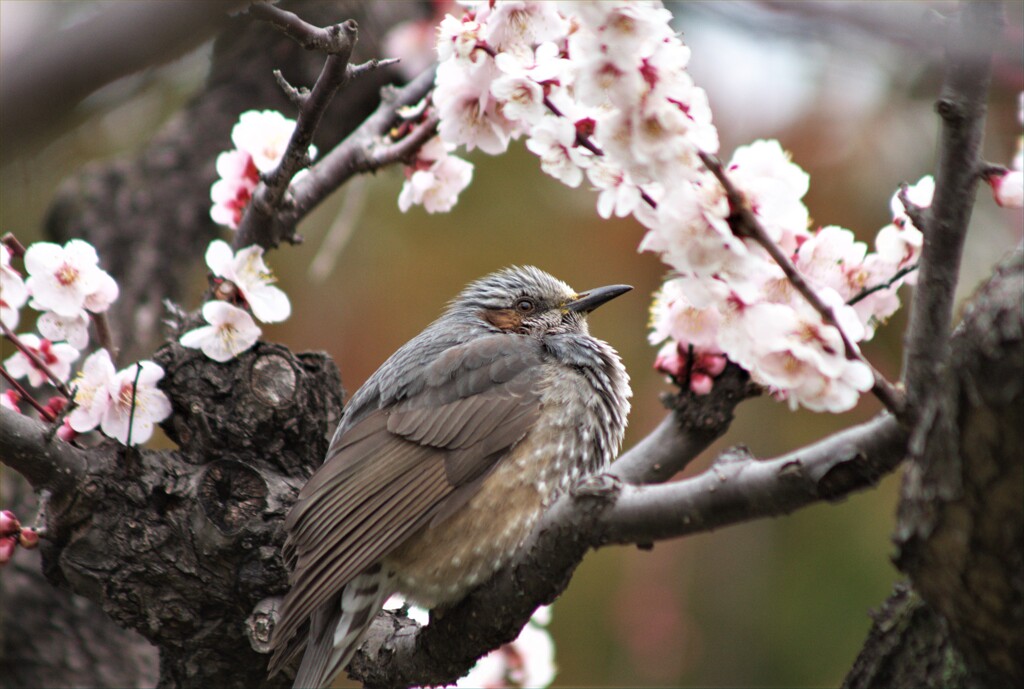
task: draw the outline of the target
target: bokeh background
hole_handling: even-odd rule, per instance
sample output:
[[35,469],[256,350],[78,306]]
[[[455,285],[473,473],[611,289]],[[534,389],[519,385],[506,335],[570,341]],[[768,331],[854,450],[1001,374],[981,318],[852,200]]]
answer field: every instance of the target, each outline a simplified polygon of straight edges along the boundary
[[[888,557],[900,476],[894,473],[872,490],[836,503],[655,546],[651,552],[617,546],[589,554],[555,608],[551,627],[557,647],[558,686],[822,686],[839,684],[869,630],[869,609],[880,605],[899,576]],[[666,270],[655,255],[636,253],[643,229],[632,220],[600,220],[589,188],[570,190],[540,172],[536,159],[518,143],[502,158],[473,155],[475,179],[451,214],[430,216],[417,208],[404,215],[396,207],[402,172],[390,170],[334,195],[300,227],[306,243],[276,252],[268,258],[295,309],[289,322],[264,328],[265,337],[298,350],[325,350],[338,362],[346,389],[353,392],[391,352],[422,329],[469,280],[510,264],[535,264],[581,289],[612,283],[632,283],[636,290],[593,315],[591,329],[620,351],[633,380],[634,402],[626,447],[650,431],[664,415],[658,396],[671,388],[651,367],[655,350],[647,341],[648,306]],[[691,74],[708,92],[726,158],[736,146],[761,138],[778,138],[812,178],[807,202],[815,225],[840,224],[867,241],[890,219],[889,200],[900,182],[914,182],[934,169],[938,124],[932,108],[941,82],[942,30],[938,15],[954,8],[950,3],[850,3],[711,2],[670,4],[678,29],[693,51]],[[0,161],[0,232],[13,231],[24,243],[40,238],[41,222],[58,182],[89,161],[133,153],[201,84],[209,58],[208,45],[173,63],[114,83],[84,103],[75,125],[30,157]],[[872,416],[880,405],[866,397],[854,411],[840,416],[795,412],[766,398],[742,404],[730,432],[685,472],[687,476],[704,470],[718,451],[742,442],[760,457],[773,457]],[[992,38],[999,45],[984,152],[990,161],[1008,164],[1019,136],[1018,97],[1024,83],[1024,4],[1010,1],[1005,35]],[[1022,239],[1022,213],[998,208],[981,188],[966,249],[960,296],[967,297],[1002,255]],[[3,2],[0,6],[0,59],[31,44],[33,37],[79,21],[104,3]],[[876,366],[893,380],[898,376],[905,308],[864,349]],[[326,275],[310,268],[332,230],[342,245]],[[195,273],[195,294],[183,306],[194,309],[203,286],[201,255],[194,264],[167,267]]]

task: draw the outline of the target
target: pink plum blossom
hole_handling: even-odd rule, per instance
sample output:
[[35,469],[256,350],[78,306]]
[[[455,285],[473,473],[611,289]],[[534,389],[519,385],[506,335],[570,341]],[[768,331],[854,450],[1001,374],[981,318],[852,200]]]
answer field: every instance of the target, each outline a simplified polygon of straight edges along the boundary
[[[71,364],[79,358],[79,351],[67,343],[56,343],[33,334],[29,333],[17,336],[21,344],[32,352],[47,367],[57,380],[64,382],[68,380],[71,372]],[[19,349],[3,363],[7,371],[13,378],[27,377],[29,384],[35,387],[42,385],[48,380],[46,373]]]
[[261,330],[255,323],[249,313],[223,301],[211,301],[204,305],[202,311],[204,318],[209,325],[200,327],[185,333],[180,339],[180,343],[186,347],[201,349],[206,356],[215,361],[227,362],[252,347],[261,335]]
[[271,323],[283,321],[289,317],[291,308],[287,295],[280,289],[274,286],[275,278],[263,260],[263,248],[255,245],[239,250],[236,255],[227,243],[221,240],[214,240],[210,244],[206,253],[206,263],[216,277],[233,283],[256,318],[262,322]]
[[473,164],[448,153],[448,147],[436,136],[421,149],[414,164],[406,168],[406,180],[398,199],[399,209],[406,213],[413,204],[423,205],[427,213],[446,212],[454,206],[461,191],[467,187],[473,176]]

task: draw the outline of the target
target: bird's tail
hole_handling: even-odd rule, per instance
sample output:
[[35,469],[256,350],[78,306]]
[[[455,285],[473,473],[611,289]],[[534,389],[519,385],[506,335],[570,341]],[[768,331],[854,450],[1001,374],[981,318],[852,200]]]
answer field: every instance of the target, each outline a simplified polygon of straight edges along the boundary
[[350,661],[371,623],[393,591],[388,574],[378,563],[354,578],[341,590],[340,597],[332,597],[331,601],[317,609],[312,616],[306,648],[293,684],[294,689],[327,687]]

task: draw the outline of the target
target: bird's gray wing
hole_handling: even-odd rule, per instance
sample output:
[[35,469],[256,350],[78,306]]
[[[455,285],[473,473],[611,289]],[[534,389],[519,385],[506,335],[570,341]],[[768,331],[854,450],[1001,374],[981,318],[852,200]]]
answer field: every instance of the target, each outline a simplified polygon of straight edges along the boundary
[[542,373],[542,348],[537,341],[521,335],[495,334],[452,347],[425,366],[396,399],[366,414],[333,441],[324,464],[308,482],[287,518],[286,558],[293,562],[292,586],[281,609],[275,641],[286,641],[310,615],[353,578],[439,515],[448,515],[473,496],[481,478],[525,435],[540,414],[539,378]]

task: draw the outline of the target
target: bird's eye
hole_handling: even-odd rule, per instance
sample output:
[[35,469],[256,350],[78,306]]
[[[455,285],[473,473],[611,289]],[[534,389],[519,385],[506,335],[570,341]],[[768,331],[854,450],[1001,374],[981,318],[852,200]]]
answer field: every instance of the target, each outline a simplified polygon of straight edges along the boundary
[[528,298],[522,298],[516,302],[515,307],[518,312],[522,314],[528,314],[533,312],[536,307],[534,301]]

